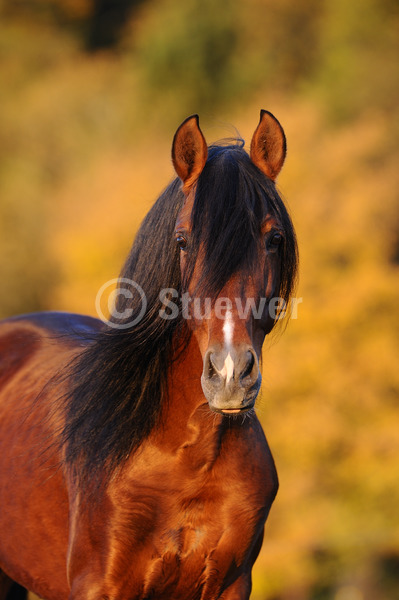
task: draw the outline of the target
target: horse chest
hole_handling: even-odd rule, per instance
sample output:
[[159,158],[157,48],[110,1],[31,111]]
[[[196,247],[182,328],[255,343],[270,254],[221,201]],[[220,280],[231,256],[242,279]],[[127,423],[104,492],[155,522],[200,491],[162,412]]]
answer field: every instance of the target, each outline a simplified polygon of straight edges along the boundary
[[244,569],[253,548],[263,529],[264,516],[259,501],[242,481],[214,481],[211,475],[209,481],[187,494],[187,487],[156,493],[142,485],[135,488],[135,492],[120,511],[120,521],[113,532],[119,532],[114,541],[114,549],[120,550],[112,555],[117,559],[112,568],[114,585],[118,587],[117,599],[144,600],[155,598],[159,600],[213,600],[220,597],[223,591]]

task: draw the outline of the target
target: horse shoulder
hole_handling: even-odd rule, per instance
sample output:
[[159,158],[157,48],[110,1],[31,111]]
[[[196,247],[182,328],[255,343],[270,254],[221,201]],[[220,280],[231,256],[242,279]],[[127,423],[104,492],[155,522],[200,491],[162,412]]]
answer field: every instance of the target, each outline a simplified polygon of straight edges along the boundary
[[57,400],[62,392],[64,383],[58,377],[70,360],[81,348],[78,331],[87,328],[87,321],[53,313],[40,315],[24,316],[3,321],[0,325],[0,503],[2,507],[0,514],[0,530],[8,533],[0,540],[0,562],[11,576],[43,597],[55,600],[68,597],[68,586],[65,573],[65,560],[68,542],[68,503],[66,483],[60,466],[62,462],[58,440],[59,425],[63,418]]

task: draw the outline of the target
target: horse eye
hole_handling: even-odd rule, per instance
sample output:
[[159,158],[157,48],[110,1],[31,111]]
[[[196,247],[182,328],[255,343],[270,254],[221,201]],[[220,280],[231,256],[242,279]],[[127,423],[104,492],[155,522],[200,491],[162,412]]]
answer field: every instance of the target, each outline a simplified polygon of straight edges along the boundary
[[180,249],[180,250],[184,250],[187,246],[187,240],[183,236],[179,235],[176,239],[177,244]]
[[283,240],[283,236],[279,233],[274,233],[269,242],[269,246],[276,248],[281,244]]

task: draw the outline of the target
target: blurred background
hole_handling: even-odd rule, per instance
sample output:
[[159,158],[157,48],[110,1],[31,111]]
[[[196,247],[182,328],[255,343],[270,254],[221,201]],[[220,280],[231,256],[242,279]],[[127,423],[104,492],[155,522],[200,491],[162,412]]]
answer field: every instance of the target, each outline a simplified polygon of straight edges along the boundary
[[253,600],[394,600],[399,598],[399,188],[398,95],[399,7],[398,0],[223,0],[0,0],[0,316],[53,309],[95,314],[94,299],[101,284],[117,275],[141,220],[173,175],[170,158],[171,137],[182,120],[196,111],[208,142],[240,133],[249,144],[262,108],[272,111],[283,124],[288,138],[288,159],[278,182],[297,228],[301,259],[298,320],[291,320],[285,334],[265,345],[264,384],[258,411],[274,454],[280,477],[280,490],[266,527],[265,543],[254,570]]

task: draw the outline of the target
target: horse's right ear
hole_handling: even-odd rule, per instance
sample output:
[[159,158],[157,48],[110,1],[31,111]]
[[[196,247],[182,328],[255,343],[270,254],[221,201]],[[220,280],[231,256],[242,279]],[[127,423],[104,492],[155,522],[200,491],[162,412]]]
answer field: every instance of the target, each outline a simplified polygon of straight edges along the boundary
[[198,115],[193,115],[185,120],[176,131],[172,146],[172,159],[175,170],[177,174],[183,182],[183,189],[186,193],[199,177],[205,165],[207,158],[207,144],[199,126],[199,119]]

